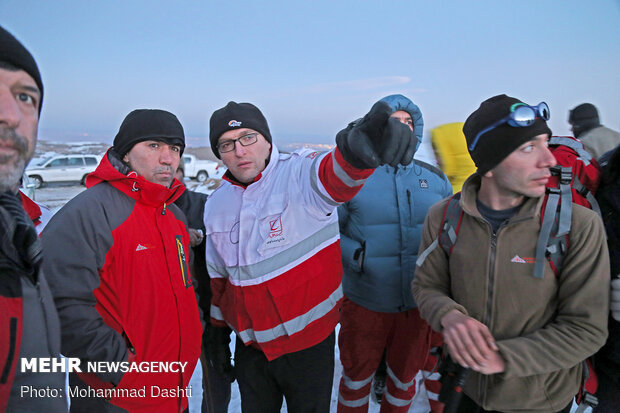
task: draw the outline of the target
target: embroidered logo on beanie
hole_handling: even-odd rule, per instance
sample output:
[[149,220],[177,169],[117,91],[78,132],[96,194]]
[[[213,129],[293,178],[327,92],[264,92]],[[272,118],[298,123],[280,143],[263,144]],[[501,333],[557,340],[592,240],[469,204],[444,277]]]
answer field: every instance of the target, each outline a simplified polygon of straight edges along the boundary
[[243,124],[242,123],[241,121],[232,120],[228,122],[228,126],[233,127],[239,127]]

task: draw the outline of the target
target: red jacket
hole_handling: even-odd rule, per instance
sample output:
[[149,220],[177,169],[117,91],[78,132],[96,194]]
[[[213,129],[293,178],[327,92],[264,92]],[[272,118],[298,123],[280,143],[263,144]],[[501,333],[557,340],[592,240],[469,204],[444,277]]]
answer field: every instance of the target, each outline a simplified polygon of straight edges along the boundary
[[86,361],[186,362],[184,373],[161,373],[127,372],[123,374],[80,374],[81,379],[93,387],[111,387],[116,384],[116,389],[146,389],[146,397],[122,397],[120,392],[113,393],[111,403],[131,411],[179,412],[187,407],[185,393],[175,397],[151,396],[151,386],[175,391],[186,387],[199,357],[202,331],[194,292],[188,270],[187,257],[189,239],[183,215],[173,202],[185,189],[176,179],[171,188],[150,182],[130,171],[109,152],[95,171],[87,179],[88,190],[77,196],[55,215],[42,235],[50,281],[63,328],[62,351],[64,355],[81,358],[83,367]]

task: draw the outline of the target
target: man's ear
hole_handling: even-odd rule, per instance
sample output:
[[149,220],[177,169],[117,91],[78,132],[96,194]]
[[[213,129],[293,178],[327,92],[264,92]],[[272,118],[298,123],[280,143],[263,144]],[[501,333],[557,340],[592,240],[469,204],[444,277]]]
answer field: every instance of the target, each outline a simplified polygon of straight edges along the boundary
[[493,177],[493,173],[492,170],[490,170],[486,172],[483,176],[487,178],[491,178]]

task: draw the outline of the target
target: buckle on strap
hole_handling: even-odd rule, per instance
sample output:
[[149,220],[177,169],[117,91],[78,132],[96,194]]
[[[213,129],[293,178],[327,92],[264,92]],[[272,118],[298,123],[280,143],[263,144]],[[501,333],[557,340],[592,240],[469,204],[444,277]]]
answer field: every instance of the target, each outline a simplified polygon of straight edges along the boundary
[[560,184],[570,185],[572,181],[572,168],[570,167],[562,167],[560,173]]
[[593,409],[598,405],[598,398],[594,395],[590,393],[586,392],[585,391],[582,395],[581,399],[578,404],[578,408],[575,411],[575,413],[583,413],[589,407]]

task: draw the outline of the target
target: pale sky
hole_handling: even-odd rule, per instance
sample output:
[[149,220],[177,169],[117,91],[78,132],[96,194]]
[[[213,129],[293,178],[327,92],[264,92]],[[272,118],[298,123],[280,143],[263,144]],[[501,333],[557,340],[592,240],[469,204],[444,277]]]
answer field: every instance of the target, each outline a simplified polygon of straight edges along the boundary
[[402,93],[419,105],[425,120],[425,132],[444,123],[462,121],[487,97],[504,92],[533,105],[545,100],[552,109],[550,125],[555,134],[569,134],[568,109],[587,101],[598,106],[603,124],[617,130],[620,126],[620,2],[616,0],[510,0],[428,1],[412,0],[302,1],[178,1],[138,0],[70,1],[0,0],[0,24],[21,40],[35,56],[43,76],[45,95],[39,137],[52,140],[111,142],[127,112],[137,108],[162,108],[177,114],[192,145],[207,144],[208,122],[211,113],[231,100],[253,102],[267,117],[276,143],[304,142],[333,143],[335,134],[350,121],[365,114],[376,100],[393,93]]

